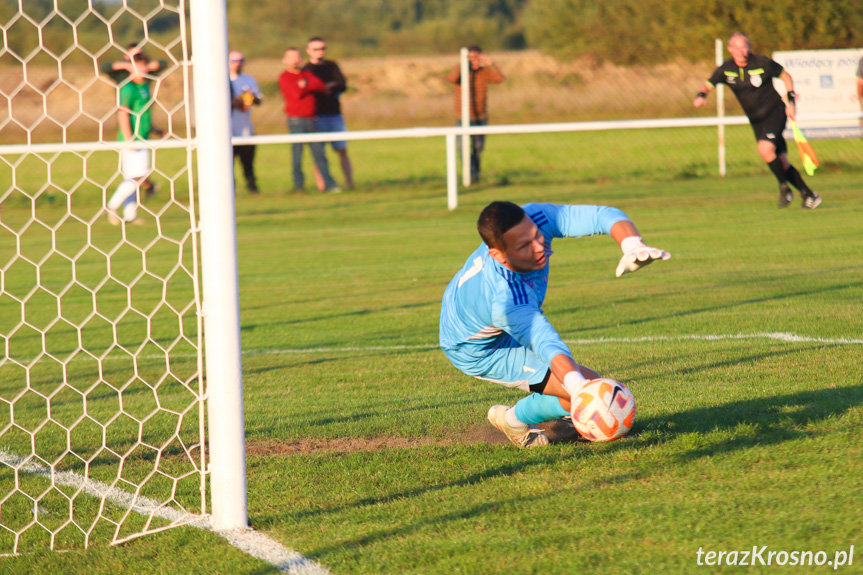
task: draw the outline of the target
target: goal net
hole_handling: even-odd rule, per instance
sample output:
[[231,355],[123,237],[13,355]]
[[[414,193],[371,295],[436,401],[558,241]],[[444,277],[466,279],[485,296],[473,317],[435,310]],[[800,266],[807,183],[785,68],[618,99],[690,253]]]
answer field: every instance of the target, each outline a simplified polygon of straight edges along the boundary
[[[187,9],[184,0],[5,0],[0,9],[0,205],[0,554],[85,547],[96,540],[116,542],[201,519],[207,510],[198,238],[190,139]],[[149,142],[137,142],[146,163],[144,171],[131,176],[121,157],[132,148],[116,141],[126,99],[122,88],[132,83],[150,90],[133,121],[149,110],[153,126]],[[130,73],[141,52],[148,58],[143,82],[133,82]],[[112,200],[117,190],[131,182],[133,194],[123,205]]]

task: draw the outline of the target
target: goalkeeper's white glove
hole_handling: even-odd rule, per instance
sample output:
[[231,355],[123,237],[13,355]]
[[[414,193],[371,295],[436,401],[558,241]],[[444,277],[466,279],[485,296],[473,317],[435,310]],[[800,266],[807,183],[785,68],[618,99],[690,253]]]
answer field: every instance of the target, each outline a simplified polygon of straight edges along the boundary
[[582,388],[588,381],[577,369],[566,374],[563,381],[563,388],[569,393],[571,398],[574,400]]
[[620,277],[626,273],[633,272],[651,263],[655,260],[666,260],[670,258],[671,254],[660,249],[647,246],[640,236],[631,236],[626,238],[621,242],[620,246],[624,254],[620,260],[616,270],[616,277]]

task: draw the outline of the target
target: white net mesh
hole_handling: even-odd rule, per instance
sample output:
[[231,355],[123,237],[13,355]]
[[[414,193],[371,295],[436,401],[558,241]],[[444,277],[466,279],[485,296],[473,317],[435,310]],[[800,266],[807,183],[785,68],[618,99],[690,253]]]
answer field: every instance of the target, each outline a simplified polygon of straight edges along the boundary
[[[4,42],[0,55],[0,398],[0,553],[19,553],[42,548],[77,548],[101,538],[114,542],[198,519],[205,510],[205,466],[196,221],[189,142],[186,8],[182,1],[2,0],[0,12]],[[150,151],[150,183],[135,179],[137,217],[134,222],[112,222],[107,205],[123,179],[116,137],[121,86],[129,81],[127,73],[103,74],[102,65],[128,62],[132,43],[160,67],[147,74],[157,143],[140,145]]]

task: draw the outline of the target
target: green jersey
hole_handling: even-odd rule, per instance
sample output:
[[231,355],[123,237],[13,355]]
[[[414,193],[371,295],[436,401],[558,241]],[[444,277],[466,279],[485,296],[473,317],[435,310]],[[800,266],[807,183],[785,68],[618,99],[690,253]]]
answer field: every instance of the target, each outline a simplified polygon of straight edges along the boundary
[[[149,85],[147,82],[140,84],[132,82],[127,82],[120,89],[120,105],[130,111],[130,121],[133,134],[135,140],[147,140],[152,127],[151,112],[151,95]],[[125,140],[122,129],[118,127],[118,140],[123,141]]]

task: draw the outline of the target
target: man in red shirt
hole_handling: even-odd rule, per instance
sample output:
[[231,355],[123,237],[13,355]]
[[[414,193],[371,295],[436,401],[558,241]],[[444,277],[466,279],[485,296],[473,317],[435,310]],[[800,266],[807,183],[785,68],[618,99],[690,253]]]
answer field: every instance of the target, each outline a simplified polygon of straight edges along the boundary
[[[287,116],[287,125],[290,133],[314,133],[318,131],[316,125],[316,106],[315,93],[326,91],[326,85],[312,73],[302,69],[302,58],[298,48],[290,48],[284,53],[283,64],[285,68],[279,78],[279,84],[285,103],[285,112]],[[308,144],[311,149],[315,165],[322,176],[325,192],[340,192],[341,190],[331,176],[323,142],[312,142]],[[305,179],[302,170],[303,143],[294,143],[292,149],[294,191],[302,191]]]

